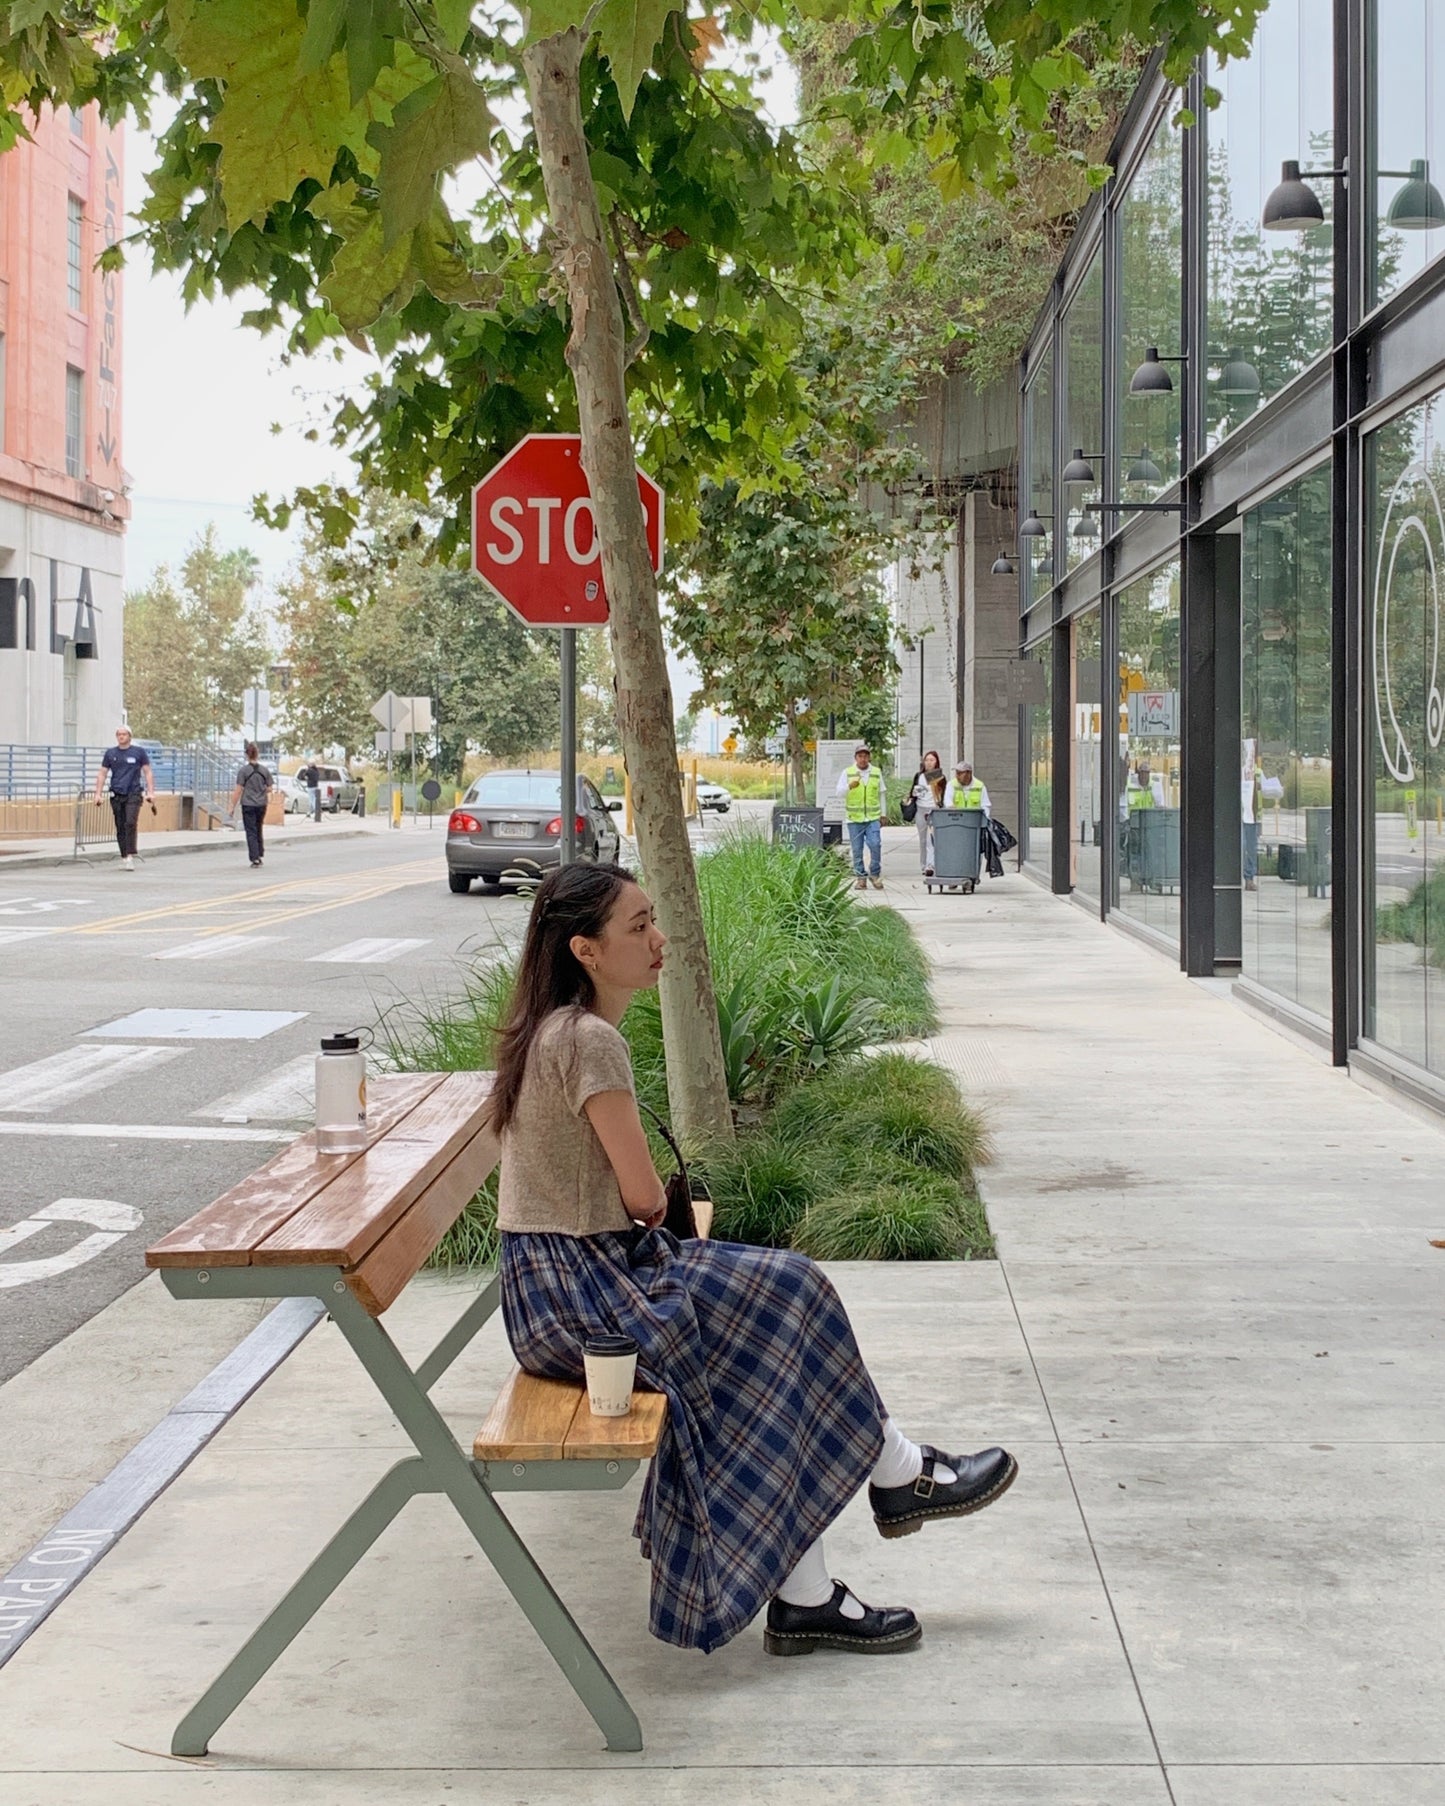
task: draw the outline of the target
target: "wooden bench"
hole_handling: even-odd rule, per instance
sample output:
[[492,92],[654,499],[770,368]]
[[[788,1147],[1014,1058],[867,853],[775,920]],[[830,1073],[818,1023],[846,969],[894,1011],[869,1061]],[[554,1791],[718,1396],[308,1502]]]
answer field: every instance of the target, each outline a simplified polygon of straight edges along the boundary
[[406,1504],[417,1493],[445,1493],[603,1733],[608,1749],[634,1751],[643,1746],[637,1717],[498,1505],[495,1493],[533,1490],[616,1490],[655,1452],[665,1423],[665,1397],[636,1391],[630,1417],[593,1418],[581,1386],[513,1372],[487,1415],[469,1459],[427,1394],[499,1307],[495,1276],[416,1368],[407,1365],[379,1319],[425,1262],[497,1163],[497,1142],[484,1123],[490,1074],[411,1074],[377,1080],[370,1086],[369,1146],[357,1154],[322,1155],[309,1134],[149,1249],[145,1259],[177,1298],[319,1298],[418,1452],[393,1466],[178,1725],[171,1746],[177,1756],[204,1756],[211,1738]]

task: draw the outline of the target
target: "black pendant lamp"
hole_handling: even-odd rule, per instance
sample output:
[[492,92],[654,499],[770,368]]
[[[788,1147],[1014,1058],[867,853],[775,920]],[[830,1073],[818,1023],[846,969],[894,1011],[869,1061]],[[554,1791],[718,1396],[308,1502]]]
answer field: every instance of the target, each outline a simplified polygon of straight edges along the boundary
[[[1282,231],[1306,230],[1324,223],[1324,212],[1320,199],[1303,179],[1299,160],[1285,160],[1282,165],[1281,181],[1266,198],[1261,216],[1261,226],[1267,230]],[[1335,175],[1335,171],[1309,173],[1313,175]]]
[[[1422,158],[1412,161],[1407,181],[1391,200],[1386,213],[1386,224],[1394,228],[1406,230],[1433,230],[1445,225],[1445,200],[1438,189],[1428,178],[1428,162]],[[1382,171],[1382,176],[1401,173]]]
[[991,567],[991,574],[995,576],[1008,576],[1016,574],[1016,567],[1003,550],[1001,550]]
[[1098,538],[1100,530],[1096,516],[1086,511],[1082,515],[1072,530],[1072,536],[1076,539],[1091,541]]
[[[1167,394],[1173,392],[1173,381],[1157,346],[1148,346],[1145,352],[1143,361],[1134,372],[1130,381],[1129,390],[1130,394]],[[1170,359],[1169,361],[1182,361],[1182,359]]]
[[[1037,511],[1031,509],[1030,513],[1019,528],[1019,537],[1032,539],[1039,538],[1046,538],[1049,530],[1044,524]],[[1046,518],[1052,519],[1052,514]]]
[[1053,571],[1053,561],[1051,553],[1046,552],[1043,558],[1039,560],[1035,567],[1036,572],[1040,575],[1052,577]]
[[1260,393],[1261,385],[1257,369],[1243,357],[1242,350],[1232,347],[1227,352],[1216,387],[1219,393],[1228,396],[1256,396]]
[[1063,469],[1061,480],[1064,484],[1093,485],[1097,482],[1092,465],[1085,456],[1082,448],[1075,448],[1073,456]]
[[1159,483],[1163,481],[1162,472],[1157,464],[1151,458],[1149,449],[1146,445],[1141,447],[1139,454],[1131,463],[1126,471],[1124,479],[1126,483]]

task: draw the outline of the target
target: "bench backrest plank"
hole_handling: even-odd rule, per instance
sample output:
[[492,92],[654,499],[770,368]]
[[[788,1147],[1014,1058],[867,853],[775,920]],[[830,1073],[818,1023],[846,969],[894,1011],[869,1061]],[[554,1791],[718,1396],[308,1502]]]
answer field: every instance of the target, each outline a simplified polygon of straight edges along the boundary
[[[416,1203],[476,1139],[492,1085],[490,1073],[452,1073],[383,1139],[299,1208],[254,1250],[254,1265],[327,1264],[353,1268],[410,1212]],[[475,1192],[497,1161],[495,1154],[478,1172],[471,1189]]]
[[[303,1136],[266,1165],[150,1247],[145,1256],[148,1268],[251,1265],[254,1250],[363,1155],[316,1153],[314,1132]],[[445,1074],[428,1073],[386,1076],[369,1085],[368,1137],[372,1144],[395,1127],[444,1081]]]
[[388,1309],[429,1256],[496,1165],[500,1154],[497,1136],[485,1128],[475,1134],[347,1276],[348,1285],[366,1309],[376,1316]]

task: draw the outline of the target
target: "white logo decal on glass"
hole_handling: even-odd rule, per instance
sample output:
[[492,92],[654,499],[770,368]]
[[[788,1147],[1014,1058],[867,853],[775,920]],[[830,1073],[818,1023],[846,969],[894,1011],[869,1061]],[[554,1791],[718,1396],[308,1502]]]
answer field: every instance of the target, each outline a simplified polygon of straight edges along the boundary
[[1403,471],[1390,494],[1381,526],[1374,584],[1373,611],[1376,724],[1385,766],[1398,783],[1410,783],[1416,776],[1415,753],[1398,718],[1391,685],[1389,628],[1396,565],[1409,537],[1417,536],[1423,549],[1430,646],[1425,728],[1430,747],[1439,747],[1445,725],[1445,700],[1439,686],[1441,642],[1441,561],[1445,559],[1445,510],[1423,463],[1416,460]]

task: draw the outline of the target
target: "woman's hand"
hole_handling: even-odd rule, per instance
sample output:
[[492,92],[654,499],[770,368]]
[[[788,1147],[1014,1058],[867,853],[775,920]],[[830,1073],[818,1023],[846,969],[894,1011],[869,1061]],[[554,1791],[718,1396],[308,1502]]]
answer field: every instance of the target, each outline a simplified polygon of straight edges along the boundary
[[660,1227],[665,1220],[667,1208],[665,1201],[654,1211],[645,1217],[635,1218],[644,1229],[650,1230]]

